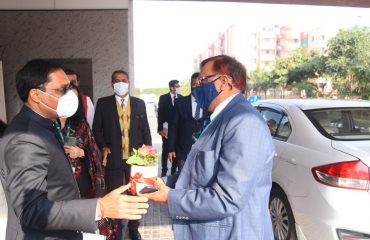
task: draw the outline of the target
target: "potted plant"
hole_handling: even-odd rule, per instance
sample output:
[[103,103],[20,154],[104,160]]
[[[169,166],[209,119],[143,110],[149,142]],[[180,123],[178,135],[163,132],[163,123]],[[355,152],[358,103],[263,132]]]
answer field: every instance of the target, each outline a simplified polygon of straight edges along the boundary
[[133,154],[128,158],[127,163],[131,165],[130,181],[131,185],[130,192],[135,195],[138,193],[145,193],[155,191],[156,189],[154,186],[158,174],[158,170],[159,152],[152,146],[144,145],[138,149],[133,149]]

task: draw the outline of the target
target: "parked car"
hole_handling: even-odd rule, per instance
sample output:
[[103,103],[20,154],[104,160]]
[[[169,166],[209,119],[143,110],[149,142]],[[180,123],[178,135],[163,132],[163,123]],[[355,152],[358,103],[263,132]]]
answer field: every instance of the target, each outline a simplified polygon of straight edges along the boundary
[[358,100],[331,100],[316,99],[312,100],[266,100],[253,103],[254,107],[261,113],[270,129],[276,149],[276,153],[273,164],[273,182],[270,196],[269,207],[274,230],[275,239],[282,240],[302,239],[313,240],[329,240],[370,239],[370,102]]

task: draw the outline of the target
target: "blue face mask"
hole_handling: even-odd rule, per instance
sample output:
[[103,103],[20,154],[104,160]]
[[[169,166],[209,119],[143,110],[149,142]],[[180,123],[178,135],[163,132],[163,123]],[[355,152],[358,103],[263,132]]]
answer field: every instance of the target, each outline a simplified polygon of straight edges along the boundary
[[201,108],[206,111],[211,103],[220,93],[216,91],[215,82],[220,78],[218,78],[213,81],[205,84],[193,89],[192,93],[194,96],[196,100],[197,104],[199,104],[200,108]]

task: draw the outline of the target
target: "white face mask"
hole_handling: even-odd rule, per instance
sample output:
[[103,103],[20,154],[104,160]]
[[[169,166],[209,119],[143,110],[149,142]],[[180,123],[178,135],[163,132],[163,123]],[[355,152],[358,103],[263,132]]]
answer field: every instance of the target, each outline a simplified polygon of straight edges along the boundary
[[177,87],[176,89],[175,87],[175,93],[177,94],[181,94],[181,87]]
[[122,82],[118,82],[113,84],[114,92],[116,95],[121,96],[125,95],[128,91],[129,84],[127,83]]
[[39,91],[48,95],[58,100],[57,108],[56,110],[52,108],[41,102],[44,106],[56,112],[57,112],[58,117],[63,118],[67,118],[73,116],[76,112],[77,111],[79,102],[78,103],[78,98],[74,93],[73,91],[69,90],[66,94],[59,98],[56,97],[46,92],[39,90]]

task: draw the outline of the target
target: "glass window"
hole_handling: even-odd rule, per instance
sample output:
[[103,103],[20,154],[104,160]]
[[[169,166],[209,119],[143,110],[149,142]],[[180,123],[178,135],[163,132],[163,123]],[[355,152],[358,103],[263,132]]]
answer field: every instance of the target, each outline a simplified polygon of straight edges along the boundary
[[309,114],[312,118],[313,122],[319,130],[332,137],[336,139],[345,140],[370,140],[370,108],[346,108],[344,109],[323,109],[311,111]]
[[269,128],[271,135],[275,138],[282,140],[287,140],[290,135],[292,130],[288,118],[286,114],[282,112],[267,108],[260,108],[260,114],[261,112],[263,118],[266,122]]
[[279,123],[281,118],[281,114],[280,113],[270,109],[262,109],[261,112],[263,118],[266,122],[269,128],[270,132],[272,136],[275,136],[276,130],[277,132],[277,127]]
[[286,139],[290,136],[292,129],[291,130],[291,125],[289,121],[287,116],[285,114],[282,118],[277,131],[276,136],[280,138]]

